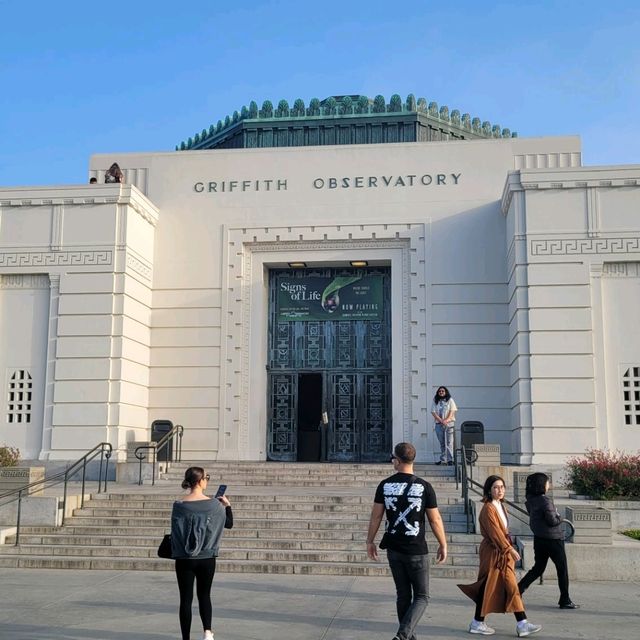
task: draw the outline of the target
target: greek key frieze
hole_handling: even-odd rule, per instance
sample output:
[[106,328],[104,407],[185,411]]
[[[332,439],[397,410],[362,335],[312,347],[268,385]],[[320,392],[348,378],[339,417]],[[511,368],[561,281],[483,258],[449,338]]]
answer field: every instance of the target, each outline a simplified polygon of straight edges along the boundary
[[599,254],[640,253],[640,238],[582,238],[578,239],[558,239],[532,240],[530,245],[531,255],[538,256],[570,255]]
[[113,257],[111,250],[103,250],[101,251],[71,251],[49,252],[14,252],[0,253],[0,267],[14,267],[12,268],[71,266],[94,266],[111,265]]
[[599,513],[585,512],[581,513],[579,512],[573,514],[573,522],[586,522],[593,521],[606,522],[610,522],[612,516],[608,513]]
[[29,478],[29,468],[16,468],[14,469],[10,468],[0,470],[0,478],[4,479],[11,478]]
[[493,445],[475,444],[471,447],[479,453],[484,453],[482,454],[491,453],[500,453],[500,445]]

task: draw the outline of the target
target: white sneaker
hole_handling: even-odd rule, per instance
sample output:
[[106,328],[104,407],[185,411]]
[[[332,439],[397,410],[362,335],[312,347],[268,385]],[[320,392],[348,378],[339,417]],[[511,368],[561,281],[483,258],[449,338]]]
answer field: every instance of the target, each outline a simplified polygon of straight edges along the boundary
[[495,629],[488,627],[484,621],[480,622],[474,619],[473,619],[469,626],[469,633],[473,634],[490,635],[495,634]]
[[211,631],[205,631],[204,634],[203,640],[214,640],[213,632]]
[[533,634],[538,632],[542,629],[542,625],[536,625],[531,623],[526,620],[517,623],[516,632],[518,637],[525,637]]

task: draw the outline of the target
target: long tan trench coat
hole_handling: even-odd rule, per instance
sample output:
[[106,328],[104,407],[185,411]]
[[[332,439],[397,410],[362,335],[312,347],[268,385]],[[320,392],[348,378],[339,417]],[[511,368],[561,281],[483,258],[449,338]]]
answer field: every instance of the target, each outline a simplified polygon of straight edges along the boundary
[[478,579],[475,583],[468,585],[458,585],[461,590],[477,604],[483,585],[485,586],[482,604],[482,616],[493,613],[519,612],[524,610],[524,604],[519,594],[515,572],[515,560],[509,552],[511,545],[508,535],[508,531],[496,509],[491,503],[485,503],[479,516],[480,527],[482,538],[479,550],[479,556],[480,562]]

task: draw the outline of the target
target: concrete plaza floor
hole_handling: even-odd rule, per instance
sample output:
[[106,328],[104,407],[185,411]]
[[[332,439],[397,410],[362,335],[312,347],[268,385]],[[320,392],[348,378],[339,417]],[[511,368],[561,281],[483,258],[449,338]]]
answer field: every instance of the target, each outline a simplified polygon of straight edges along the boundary
[[[0,571],[0,639],[5,640],[155,640],[180,638],[177,614],[177,587],[172,573],[158,572],[84,571],[10,569]],[[393,584],[390,578],[356,578],[333,576],[290,576],[217,574],[213,585],[214,631],[216,640],[391,640],[396,629]],[[557,585],[551,581],[542,585],[533,585],[526,595],[527,612],[530,620],[545,627],[535,638],[628,640],[638,636],[640,625],[640,583],[594,582],[572,584],[572,596],[583,608],[576,611],[562,611],[557,608]],[[418,638],[440,639],[470,637],[466,632],[473,606],[449,579],[432,579],[431,584],[431,602],[418,629]],[[493,614],[486,621],[497,629],[496,637],[515,637],[514,616]],[[199,617],[194,602],[192,639],[202,638]]]

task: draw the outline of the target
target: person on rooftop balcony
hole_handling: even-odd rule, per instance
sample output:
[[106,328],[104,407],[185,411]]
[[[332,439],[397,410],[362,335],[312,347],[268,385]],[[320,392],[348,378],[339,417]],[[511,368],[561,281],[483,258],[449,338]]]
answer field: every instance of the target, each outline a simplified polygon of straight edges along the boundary
[[110,167],[105,173],[105,183],[124,183],[124,175],[118,164],[114,162]]

